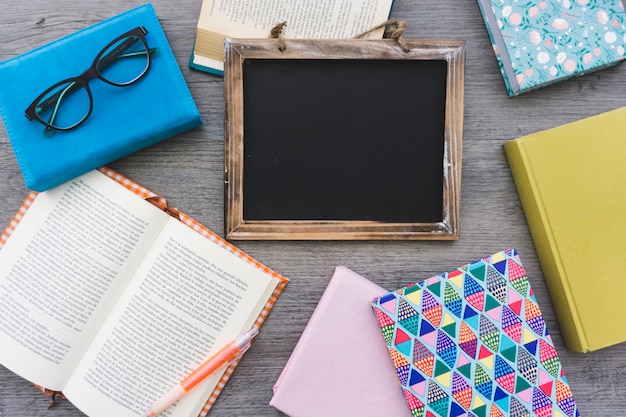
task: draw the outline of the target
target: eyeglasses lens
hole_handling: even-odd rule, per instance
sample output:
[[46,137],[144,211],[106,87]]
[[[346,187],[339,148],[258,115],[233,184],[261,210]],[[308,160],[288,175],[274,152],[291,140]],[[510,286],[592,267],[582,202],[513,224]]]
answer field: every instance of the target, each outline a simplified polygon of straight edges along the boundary
[[126,85],[135,81],[139,78],[147,71],[149,64],[149,53],[145,43],[137,36],[131,35],[120,40],[111,45],[101,55],[96,65],[97,71],[103,78],[112,83],[118,85]]
[[58,85],[50,89],[37,104],[36,111],[39,118],[43,121],[56,128],[64,129],[69,128],[81,122],[88,114],[90,110],[90,98],[86,89],[79,83],[75,81],[69,81]]

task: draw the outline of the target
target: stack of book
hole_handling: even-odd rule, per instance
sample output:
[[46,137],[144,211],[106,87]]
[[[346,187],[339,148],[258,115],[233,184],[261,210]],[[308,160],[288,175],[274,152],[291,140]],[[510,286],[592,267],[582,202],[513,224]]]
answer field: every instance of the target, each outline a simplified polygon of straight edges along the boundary
[[[578,410],[557,353],[517,251],[509,249],[460,267],[452,271],[388,292],[344,267],[338,268],[277,383],[271,404],[292,417],[357,414],[372,417],[383,415],[404,416],[578,416]],[[395,369],[395,381],[390,380]]]

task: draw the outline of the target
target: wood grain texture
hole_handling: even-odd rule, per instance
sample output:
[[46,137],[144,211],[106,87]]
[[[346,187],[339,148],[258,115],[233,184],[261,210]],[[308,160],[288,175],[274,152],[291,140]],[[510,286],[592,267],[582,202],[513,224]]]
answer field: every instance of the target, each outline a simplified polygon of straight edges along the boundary
[[[287,40],[279,46],[275,39],[228,39],[224,47],[225,67],[224,79],[225,101],[225,115],[226,215],[225,234],[228,239],[237,240],[459,240],[459,210],[462,152],[465,46],[462,40],[407,40],[403,43],[405,50],[394,40]],[[250,92],[259,83],[245,77],[244,62],[257,59],[270,60],[280,63],[301,60],[318,65],[318,61],[362,60],[360,67],[368,68],[368,61],[411,61],[419,64],[435,60],[445,62],[445,103],[443,107],[445,114],[441,137],[433,136],[442,146],[443,160],[436,172],[428,174],[442,178],[442,188],[437,197],[439,202],[444,201],[438,222],[397,221],[382,222],[374,213],[371,220],[322,220],[261,219],[249,220],[244,217],[244,205],[250,203],[244,191],[244,162],[251,159],[248,145],[252,125],[246,122],[245,107],[250,107],[249,114],[254,113],[254,107],[245,105],[245,85]],[[415,142],[430,136],[423,129],[407,132],[397,135],[405,139],[402,143]],[[303,107],[299,97],[294,100],[287,99],[280,119],[291,117],[288,108],[296,108],[296,115]],[[363,135],[363,147],[372,146],[371,142],[380,143],[380,136]],[[433,157],[415,154],[410,159],[418,164]],[[366,101],[357,104],[357,100],[348,101],[361,112],[363,103],[368,108],[373,105]],[[420,110],[416,107],[407,106],[408,113],[414,116]],[[301,101],[308,103],[314,101],[309,94],[303,94]],[[322,164],[331,159],[324,155],[320,170],[329,169]],[[290,142],[291,132],[287,138],[279,138],[280,143]],[[295,154],[301,154],[301,145],[294,145]],[[432,108],[434,100],[428,98],[423,101]],[[402,115],[394,112],[391,123]],[[352,87],[359,91],[368,87],[359,85]],[[403,83],[402,94],[407,90],[411,87]],[[268,144],[277,138],[266,138],[268,146],[278,146]],[[316,183],[321,171],[314,171]],[[411,82],[417,79],[413,70],[411,74]],[[388,149],[390,154],[398,153],[398,149]],[[351,150],[350,154],[357,158],[360,154]],[[283,82],[282,73],[277,79],[277,83]],[[320,204],[335,205],[334,200]],[[272,181],[280,182],[282,178],[276,179],[273,173]],[[377,159],[381,160],[384,156],[376,152]],[[424,196],[421,201],[425,204],[429,197]],[[416,183],[424,182],[424,178],[417,178]],[[373,171],[369,164],[364,171]],[[334,94],[330,100],[341,99]],[[384,209],[389,211],[390,204],[385,204]],[[312,84],[309,76],[304,83]],[[333,182],[343,180],[333,177]],[[310,121],[318,117],[313,114]],[[351,168],[350,161],[344,162]],[[298,172],[303,168],[297,165]],[[409,184],[400,187],[410,188]],[[423,79],[424,84],[431,82]],[[317,104],[321,107],[328,103]]]
[[[460,205],[460,239],[456,241],[240,241],[236,246],[291,280],[273,310],[253,346],[242,361],[209,416],[282,416],[280,412],[269,406],[273,386],[325,288],[336,266],[343,265],[391,290],[450,269],[509,247],[518,249],[553,338],[582,415],[603,417],[623,415],[626,408],[626,343],[584,355],[570,352],[564,346],[502,146],[507,140],[621,107],[626,105],[626,65],[613,67],[514,98],[508,98],[477,3],[447,0],[425,3],[406,0],[396,0],[391,18],[408,21],[405,38],[457,39],[466,41],[466,62],[463,160]],[[201,1],[179,0],[175,1],[153,0],[154,5],[181,69],[204,120],[204,125],[112,163],[111,167],[149,188],[168,197],[170,204],[183,210],[220,235],[224,235],[224,111],[223,78],[190,70],[187,65],[192,48]],[[0,60],[6,59],[142,3],[138,1],[99,0],[57,1],[32,0],[27,2],[4,2],[0,16]],[[28,383],[0,366],[0,416],[16,417],[45,416],[75,417],[84,415],[66,401],[51,410],[46,409],[49,401]],[[0,129],[0,223],[5,226],[28,194],[4,129]],[[625,279],[617,273],[614,279]]]

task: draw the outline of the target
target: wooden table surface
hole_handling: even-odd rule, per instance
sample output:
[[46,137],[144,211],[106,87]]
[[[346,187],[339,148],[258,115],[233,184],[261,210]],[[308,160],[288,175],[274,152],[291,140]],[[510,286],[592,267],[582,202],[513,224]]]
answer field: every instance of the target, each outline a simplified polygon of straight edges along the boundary
[[[337,265],[344,265],[386,288],[391,290],[451,269],[509,247],[518,249],[551,332],[582,416],[620,416],[626,408],[626,343],[585,355],[572,353],[565,348],[521,207],[502,148],[504,141],[626,105],[626,66],[613,67],[514,98],[508,98],[476,1],[443,0],[432,2],[396,0],[391,18],[408,21],[407,38],[464,39],[467,43],[461,208],[461,239],[453,242],[421,241],[368,241],[234,242],[244,251],[291,280],[251,349],[242,361],[211,412],[210,416],[278,416],[283,415],[269,405],[273,385],[287,360]],[[115,169],[154,191],[165,195],[173,206],[180,208],[223,237],[223,78],[187,68],[202,0],[155,0],[153,4],[204,121],[204,125],[110,164]],[[0,8],[0,60],[4,60],[140,4],[140,0],[30,0],[21,2],[5,1]],[[79,416],[84,415],[66,401],[51,410],[46,409],[49,401],[27,382],[0,366],[0,416],[14,417],[37,416]],[[28,194],[4,129],[0,129],[0,224],[5,226]]]

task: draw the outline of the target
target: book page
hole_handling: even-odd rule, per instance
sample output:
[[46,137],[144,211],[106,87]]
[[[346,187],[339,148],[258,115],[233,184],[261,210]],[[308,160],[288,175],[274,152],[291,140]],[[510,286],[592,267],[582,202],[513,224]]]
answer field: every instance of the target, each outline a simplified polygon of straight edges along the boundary
[[69,374],[112,305],[128,282],[128,277],[137,266],[137,262],[169,216],[98,171],[93,171],[47,192],[40,193],[0,252],[0,363],[19,375],[49,389],[60,390]]
[[[79,408],[92,417],[115,415],[119,417],[142,416],[151,404],[222,347],[252,326],[277,285],[278,280],[173,218],[166,226],[115,309],[110,316],[64,390],[64,394]],[[190,416],[198,413],[223,373],[224,368],[204,381],[164,414],[168,416]]]
[[286,38],[351,38],[384,22],[389,16],[392,2],[388,0],[320,0],[312,2],[308,0],[290,0],[286,1],[268,0],[264,1],[232,0],[205,0],[202,7],[198,26],[203,29],[224,34],[228,37],[246,37],[267,38],[272,27],[281,22],[288,22],[284,33]]
[[[336,39],[352,38],[377,26],[387,20],[391,12],[393,0],[319,0],[312,2],[308,0],[270,0],[260,1],[238,0],[204,0],[199,17],[196,44],[194,48],[194,63],[223,71],[223,43],[225,38],[268,38],[273,27],[282,22],[288,22],[283,33],[285,38]],[[383,28],[367,36],[373,38],[382,38]]]

